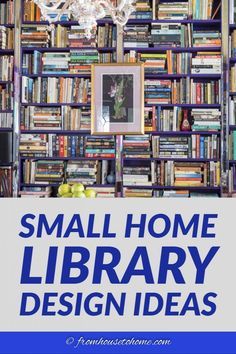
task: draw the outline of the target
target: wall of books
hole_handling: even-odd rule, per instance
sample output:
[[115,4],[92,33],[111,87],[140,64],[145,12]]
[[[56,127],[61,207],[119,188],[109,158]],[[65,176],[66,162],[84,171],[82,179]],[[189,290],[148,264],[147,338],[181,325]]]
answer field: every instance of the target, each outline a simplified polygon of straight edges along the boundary
[[[123,31],[123,54],[125,63],[144,62],[145,74],[145,136],[123,136],[121,167],[122,182],[121,197],[218,197],[222,195],[221,172],[222,138],[222,9],[220,0],[184,0],[180,1],[152,0],[136,0],[136,9]],[[19,178],[18,184],[20,197],[42,197],[57,196],[58,186],[63,182],[71,183],[80,182],[96,190],[98,197],[115,197],[117,165],[116,160],[116,140],[114,136],[90,136],[91,112],[91,63],[111,63],[116,61],[117,43],[117,29],[109,17],[99,22],[90,40],[84,37],[83,30],[76,21],[65,16],[51,28],[40,19],[40,11],[32,1],[22,0],[22,7],[20,88],[21,92],[20,115]],[[13,46],[13,1],[0,0],[0,129],[12,129],[12,108],[14,51]],[[230,54],[229,67],[230,87],[229,110],[229,195],[233,195],[236,187],[236,117],[235,108],[236,86],[236,24],[236,0],[229,0],[230,22]],[[9,166],[2,166],[6,171]]]
[[[13,132],[13,102],[14,58],[14,3],[10,0],[0,2],[0,140],[5,132]],[[0,180],[3,180],[4,185],[8,184],[7,188],[11,194],[12,186],[12,164],[6,162],[0,158]],[[0,183],[0,197],[3,196],[3,187]],[[1,149],[5,149],[4,148],[1,143]]]
[[229,139],[229,191],[230,195],[234,196],[236,189],[236,0],[230,0],[229,5],[229,12],[230,16],[229,23],[229,33],[230,37],[229,40],[230,47],[229,52],[229,81],[230,85],[229,91],[230,89],[229,96],[229,134],[230,132]]

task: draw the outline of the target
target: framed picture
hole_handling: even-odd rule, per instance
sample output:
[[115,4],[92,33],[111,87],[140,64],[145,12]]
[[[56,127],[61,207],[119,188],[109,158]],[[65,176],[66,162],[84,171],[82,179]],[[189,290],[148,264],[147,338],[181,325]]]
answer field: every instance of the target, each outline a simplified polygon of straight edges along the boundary
[[144,69],[143,64],[96,64],[92,65],[92,116],[91,133],[95,135],[102,135],[106,134],[110,135],[117,134],[144,134]]

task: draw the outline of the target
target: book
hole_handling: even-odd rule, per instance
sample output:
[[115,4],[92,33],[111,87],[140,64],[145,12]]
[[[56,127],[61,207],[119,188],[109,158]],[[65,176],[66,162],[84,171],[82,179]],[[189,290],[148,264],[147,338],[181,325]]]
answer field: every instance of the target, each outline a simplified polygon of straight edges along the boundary
[[236,160],[236,130],[233,130],[230,135],[229,138],[229,144],[230,148],[229,153],[229,159],[234,160]]
[[2,55],[4,56],[0,56],[0,81],[12,81],[13,79],[14,61],[14,57],[11,55]]
[[230,72],[230,90],[231,92],[235,92],[236,90],[236,65],[235,63],[232,67],[231,65]]
[[14,47],[14,32],[12,28],[8,28],[0,25],[0,49],[13,49]]
[[13,108],[13,85],[11,84],[1,85],[0,83],[0,110],[12,110]]
[[10,197],[12,196],[13,189],[12,191],[13,181],[13,171],[11,166],[0,166],[0,172],[4,174],[6,178],[4,187],[2,183],[0,186],[0,197],[5,197],[6,190],[6,188]]
[[229,0],[229,23],[231,24],[235,24],[236,22],[236,1],[234,0]]
[[229,103],[229,125],[236,125],[236,97],[231,97]]

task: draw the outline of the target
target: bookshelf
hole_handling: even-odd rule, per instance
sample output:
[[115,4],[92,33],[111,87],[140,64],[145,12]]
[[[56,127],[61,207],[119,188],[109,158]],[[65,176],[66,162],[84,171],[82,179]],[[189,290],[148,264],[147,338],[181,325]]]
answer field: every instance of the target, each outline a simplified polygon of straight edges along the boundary
[[[0,133],[2,138],[4,133],[9,134],[13,134],[13,116],[14,74],[14,6],[14,2],[10,0],[4,0],[0,2]],[[0,160],[0,173],[4,173],[6,175],[10,194],[12,195],[12,173],[13,167],[12,162],[6,162],[4,156],[4,160]],[[4,190],[0,185],[0,197],[4,196]]]
[[235,179],[236,177],[236,161],[235,148],[236,120],[236,113],[235,109],[236,95],[236,90],[234,80],[235,80],[236,50],[236,3],[234,0],[229,0],[229,42],[228,71],[227,73],[229,82],[228,99],[228,110],[229,114],[228,127],[229,136],[228,147],[229,145],[228,154],[228,177],[229,195],[233,196],[235,195],[236,187]]
[[[96,165],[98,177],[93,185],[102,196],[113,196],[119,182],[120,197],[183,197],[222,196],[228,188],[230,197],[234,192],[231,187],[235,169],[236,159],[233,155],[225,156],[232,145],[231,138],[236,130],[236,121],[232,121],[230,113],[231,102],[236,96],[236,87],[230,90],[226,87],[225,74],[230,75],[229,70],[225,68],[225,40],[225,5],[228,11],[233,0],[223,2],[221,9],[219,0],[183,1],[184,5],[178,5],[179,1],[171,1],[172,8],[168,8],[168,1],[147,0],[143,2],[137,1],[137,10],[129,21],[123,33],[113,25],[109,18],[98,22],[98,30],[90,42],[83,40],[77,22],[67,18],[56,23],[53,31],[48,31],[48,23],[40,20],[40,14],[35,5],[29,1],[20,3],[21,7],[20,17],[15,30],[19,44],[19,49],[0,49],[0,55],[15,56],[20,55],[15,66],[14,80],[18,80],[15,86],[20,88],[14,93],[16,105],[11,109],[7,108],[1,113],[14,114],[15,156],[17,173],[15,177],[15,190],[22,196],[56,196],[56,188],[61,181],[68,179],[67,166],[86,164],[92,173],[93,167],[90,162]],[[81,138],[85,140],[90,137],[89,116],[90,105],[89,88],[90,74],[89,65],[85,66],[82,58],[85,52],[89,53],[91,62],[112,62],[119,61],[132,62],[141,60],[147,63],[145,72],[146,94],[145,112],[146,138],[144,144],[139,136],[135,142],[129,141],[124,137],[113,138],[114,149],[104,156],[80,156],[74,152],[71,157],[68,141]],[[39,143],[39,147],[52,144],[52,137],[64,142],[62,155],[62,142],[54,144],[59,145],[60,156],[52,155],[54,148],[50,147],[48,152],[23,155],[21,147],[22,139],[43,136],[46,140]],[[87,86],[88,92],[87,99],[66,95],[74,84],[80,85],[82,81]],[[54,167],[54,177],[42,181],[37,173],[38,165],[46,176]],[[236,63],[235,57],[227,55],[228,67],[232,68]],[[181,126],[185,117],[191,125],[191,130],[186,130]],[[236,31],[235,21],[227,29],[231,35]],[[14,29],[14,25],[4,20],[6,29]],[[11,84],[9,79],[0,81],[0,86]],[[228,187],[222,182],[226,172],[228,176]],[[44,95],[34,95],[43,85]],[[61,91],[57,96],[51,94],[59,86]],[[58,68],[53,67],[57,57],[61,62]],[[112,175],[108,184],[105,175]],[[173,150],[179,151],[179,155],[175,155]],[[11,126],[0,129],[9,130]],[[144,183],[138,184],[142,177]],[[172,175],[170,180],[165,176]],[[29,142],[27,148],[31,149]]]
[[[155,2],[149,2],[153,15],[152,19],[131,19],[125,28],[124,39],[124,54],[127,62],[144,61],[145,69],[146,107],[153,111],[156,123],[148,127],[150,146],[149,155],[145,158],[134,148],[132,157],[126,157],[127,153],[125,146],[123,159],[124,181],[124,196],[155,197],[167,196],[177,197],[202,196],[204,192],[206,196],[221,196],[221,190],[221,162],[222,108],[221,100],[223,87],[220,87],[222,82],[221,27],[221,13],[218,1],[214,2],[212,11],[217,17],[206,19],[206,8],[203,12],[203,17],[193,12],[200,9],[200,3],[196,2],[190,19],[187,6],[190,2],[185,1],[186,7],[181,5],[174,7],[179,1],[173,2],[159,1],[155,8]],[[194,122],[188,132],[181,125],[185,115],[190,123],[194,118]],[[217,150],[217,154],[212,153],[212,146]],[[207,1],[201,1],[202,6],[207,5]],[[186,11],[181,13],[180,9]]]
[[[56,196],[58,185],[63,182],[81,182],[88,186],[93,186],[101,197],[113,197],[115,192],[115,181],[113,177],[115,173],[115,137],[90,137],[91,93],[91,63],[99,63],[112,62],[116,60],[116,27],[109,18],[99,22],[96,33],[88,40],[83,36],[83,32],[78,23],[68,18],[58,21],[53,29],[49,30],[48,23],[41,21],[38,9],[32,2],[22,2],[23,9],[21,16],[22,25],[21,30],[21,58],[22,64],[20,78],[21,95],[20,100],[20,124],[19,189],[21,197],[34,196]],[[110,175],[110,184],[106,179]]]

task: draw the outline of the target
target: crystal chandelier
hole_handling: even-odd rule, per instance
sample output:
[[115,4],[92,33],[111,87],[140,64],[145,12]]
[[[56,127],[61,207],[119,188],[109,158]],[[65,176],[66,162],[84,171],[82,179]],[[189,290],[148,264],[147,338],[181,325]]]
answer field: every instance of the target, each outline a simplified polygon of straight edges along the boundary
[[110,15],[114,23],[118,25],[123,26],[127,23],[130,15],[135,9],[133,5],[133,0],[121,0],[117,7],[112,4],[111,0],[33,0],[38,6],[40,8],[43,19],[47,21],[51,24],[56,21],[60,21],[64,15],[71,16],[78,21],[82,28],[84,28],[86,37],[89,38],[91,37],[91,32],[97,25],[96,21]]

